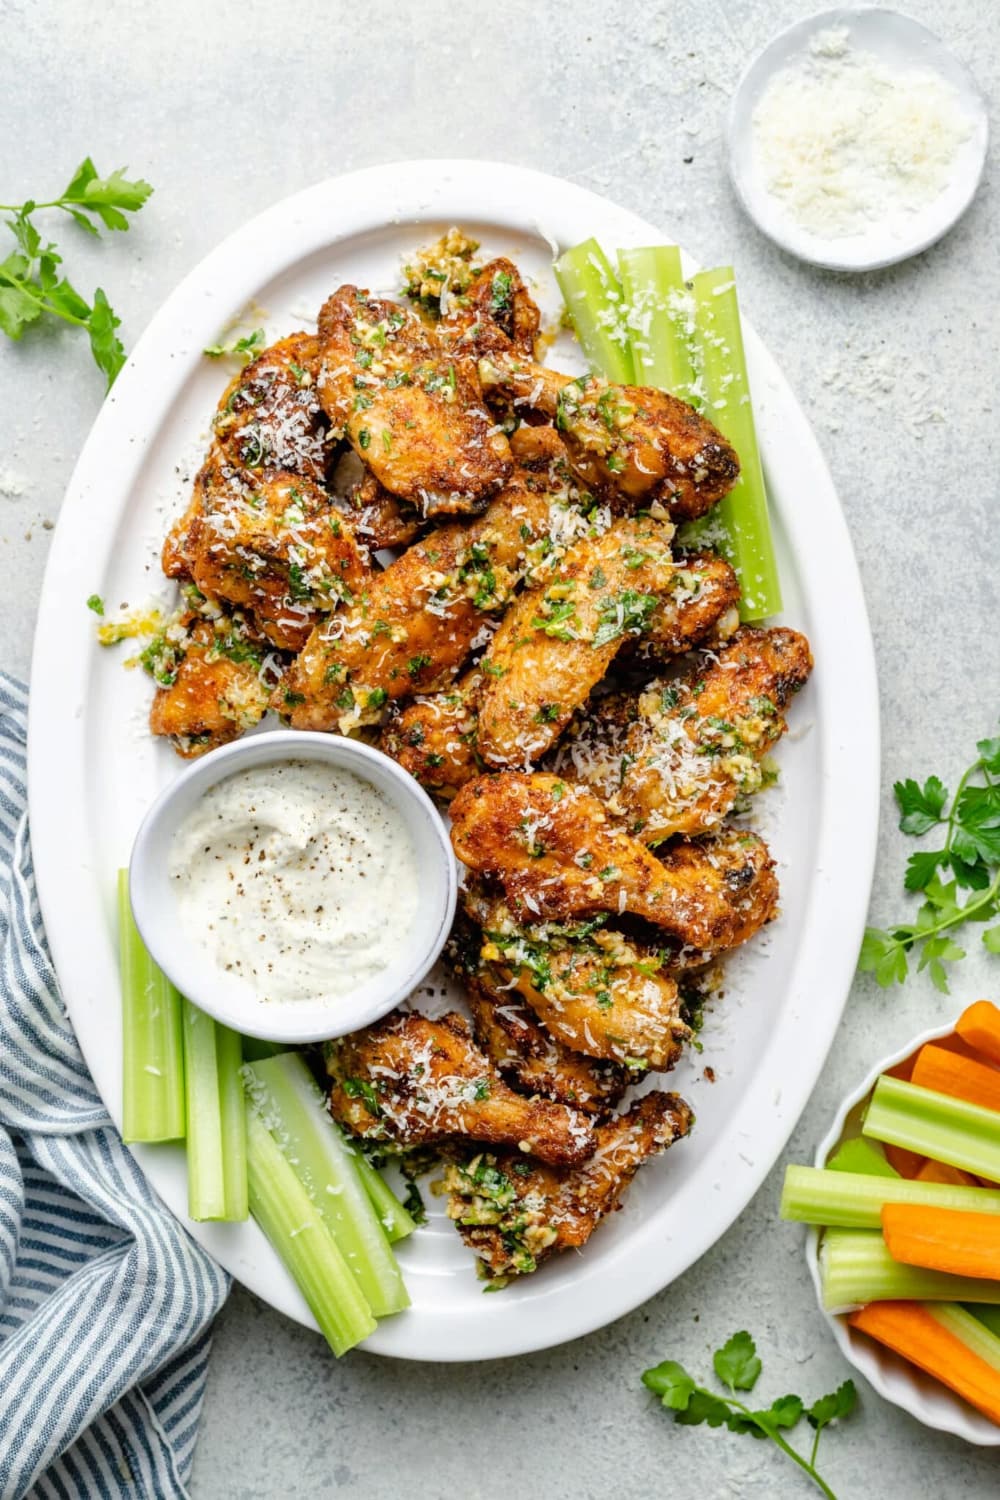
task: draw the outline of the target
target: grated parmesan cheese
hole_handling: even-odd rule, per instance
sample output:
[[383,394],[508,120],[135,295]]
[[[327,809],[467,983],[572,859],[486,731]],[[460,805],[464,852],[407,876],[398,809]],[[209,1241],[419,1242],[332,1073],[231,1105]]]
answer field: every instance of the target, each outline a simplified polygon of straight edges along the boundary
[[895,234],[904,230],[914,214],[936,200],[945,189],[959,149],[972,133],[973,125],[954,88],[938,74],[926,69],[895,70],[869,52],[852,50],[847,27],[834,27],[816,34],[805,57],[775,75],[753,114],[753,145],[757,169],[766,188],[801,229],[826,239],[860,235],[877,225]]

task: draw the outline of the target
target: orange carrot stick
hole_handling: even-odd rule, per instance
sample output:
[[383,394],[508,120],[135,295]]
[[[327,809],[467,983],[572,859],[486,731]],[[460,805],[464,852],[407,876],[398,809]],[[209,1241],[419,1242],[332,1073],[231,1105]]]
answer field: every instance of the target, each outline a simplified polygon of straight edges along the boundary
[[983,1062],[972,1060],[929,1042],[921,1048],[914,1065],[911,1081],[915,1084],[989,1109],[1000,1110],[1000,1071]]
[[910,1302],[885,1301],[871,1304],[848,1316],[848,1323],[885,1345],[953,1390],[994,1422],[1000,1424],[1000,1372],[971,1351],[957,1336],[941,1325],[923,1304]]
[[897,1173],[901,1176],[908,1179],[914,1179],[927,1158],[908,1149],[883,1142],[883,1148],[886,1158]]
[[956,1024],[956,1031],[960,1038],[991,1062],[1000,1065],[1000,1008],[988,1001],[983,1000],[975,1003],[964,1011]]
[[[966,1186],[976,1186],[983,1185],[980,1179],[961,1169],[927,1158],[916,1174],[916,1180],[924,1182]],[[987,1186],[995,1186],[988,1182]]]
[[1000,1280],[1000,1216],[962,1210],[929,1208],[923,1205],[885,1203],[881,1212],[882,1229],[887,1248],[894,1259],[907,1264],[963,1276]]

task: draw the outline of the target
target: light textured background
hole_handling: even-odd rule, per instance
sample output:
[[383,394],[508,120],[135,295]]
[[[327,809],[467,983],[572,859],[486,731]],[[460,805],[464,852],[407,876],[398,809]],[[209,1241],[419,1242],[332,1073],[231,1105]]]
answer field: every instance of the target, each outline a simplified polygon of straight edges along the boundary
[[[720,131],[728,94],[751,53],[811,6],[747,0],[679,0],[671,5],[418,3],[243,3],[0,0],[0,198],[46,195],[89,150],[103,171],[125,162],[157,187],[132,234],[98,246],[61,230],[80,286],[107,285],[131,343],[168,291],[220,238],[278,198],[327,176],[383,160],[439,155],[501,158],[542,168],[602,192],[659,223],[704,262],[736,261],[744,305],[810,412],[840,489],[864,576],[879,660],[884,738],[883,831],[872,912],[879,921],[900,913],[904,839],[895,830],[889,787],[895,776],[936,771],[953,780],[1000,712],[995,389],[1000,337],[997,209],[990,168],[971,213],[939,247],[904,266],[857,280],[808,270],[772,248],[740,214],[724,178]],[[796,1229],[777,1223],[778,1168],[735,1228],[680,1282],[617,1325],[556,1351],[494,1364],[423,1368],[356,1355],[336,1365],[320,1342],[237,1289],[220,1319],[193,1490],[197,1499],[283,1495],[488,1500],[523,1491],[551,1497],[780,1497],[807,1493],[808,1485],[790,1465],[749,1439],[674,1427],[636,1385],[641,1368],[669,1354],[705,1371],[711,1348],[736,1327],[750,1325],[765,1359],[764,1393],[822,1393],[847,1373],[816,1312]],[[0,665],[25,673],[47,542],[72,465],[101,399],[101,384],[79,339],[38,330],[20,347],[0,347]],[[996,1494],[1000,1457],[927,1432],[863,1387],[861,1415],[825,1441],[823,1467],[840,1498]],[[790,1146],[789,1158],[808,1159],[838,1100],[875,1057],[980,994],[1000,991],[1000,972],[973,945],[947,1000],[921,977],[888,996],[859,980],[824,1075]],[[980,0],[908,0],[907,11],[946,36],[992,97],[1000,69],[1000,40],[994,8]]]

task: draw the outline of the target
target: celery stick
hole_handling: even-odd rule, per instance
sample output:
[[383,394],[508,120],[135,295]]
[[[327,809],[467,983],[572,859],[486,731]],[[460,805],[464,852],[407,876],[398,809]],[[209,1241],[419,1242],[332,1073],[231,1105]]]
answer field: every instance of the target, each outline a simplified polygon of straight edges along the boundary
[[123,1030],[123,1137],[126,1142],[174,1140],[185,1136],[185,1110],[180,995],[148,954],[133,920],[128,889],[128,870],[118,872],[117,894]]
[[983,1324],[992,1333],[1000,1339],[1000,1307],[995,1307],[979,1303],[967,1303],[965,1305],[965,1310]]
[[344,1260],[324,1220],[250,1101],[246,1105],[249,1198],[250,1210],[302,1292],[322,1332],[335,1355],[343,1355],[375,1330],[376,1322],[356,1280]]
[[554,269],[570,319],[589,363],[596,372],[616,383],[630,384],[633,380],[633,368],[625,319],[622,291],[612,267],[597,242],[591,238],[568,250],[555,262]]
[[895,1170],[885,1157],[880,1147],[859,1137],[855,1137],[842,1142],[826,1164],[826,1171],[857,1173],[892,1178],[897,1178],[901,1175]]
[[1000,1179],[1000,1112],[978,1106],[884,1075],[878,1081],[864,1120],[863,1131],[865,1135],[903,1147],[992,1180]]
[[889,1300],[938,1301],[984,1301],[1000,1303],[1000,1282],[955,1276],[905,1265],[892,1259],[880,1232],[835,1228],[826,1231],[820,1249],[820,1263],[824,1307],[829,1311],[840,1311],[874,1301]]
[[692,357],[693,299],[684,282],[679,249],[675,246],[656,246],[619,251],[618,261],[635,383],[664,390],[689,401],[695,374]]
[[245,1219],[248,1215],[244,1100],[240,1072],[242,1057],[240,1036],[212,1019],[184,997],[182,1003],[187,1115],[188,1208],[191,1219],[228,1221]]
[[253,1104],[326,1223],[373,1313],[378,1317],[401,1311],[410,1303],[396,1259],[357,1169],[361,1149],[350,1145],[327,1111],[325,1100],[300,1054],[285,1052],[275,1057],[244,1065],[243,1080]]
[[709,517],[687,529],[691,538],[713,546],[732,564],[739,578],[742,595],[739,608],[741,621],[755,621],[780,612],[783,605],[769,522],[767,499],[754,421],[735,284],[731,267],[698,273],[691,282],[695,305],[695,352],[704,398],[703,410],[735,448],[742,469],[734,489],[722,499]]
[[[932,1303],[925,1306],[925,1311],[957,1338],[974,1354],[994,1369],[1000,1371],[1000,1340],[980,1315],[975,1315],[967,1309],[951,1303]],[[1000,1315],[997,1309],[989,1309],[996,1318]]]
[[363,1152],[359,1147],[356,1153],[355,1168],[389,1242],[394,1243],[412,1234],[417,1227],[416,1222],[379,1172],[365,1157]]
[[880,1229],[880,1210],[885,1203],[914,1203],[931,1207],[1000,1214],[1000,1191],[970,1186],[920,1182],[901,1178],[834,1171],[791,1165],[786,1170],[779,1214],[783,1219],[826,1226]]
[[250,1062],[271,1057],[288,1050],[288,1044],[273,1042],[244,1035],[241,1037],[242,1057],[243,1061]]

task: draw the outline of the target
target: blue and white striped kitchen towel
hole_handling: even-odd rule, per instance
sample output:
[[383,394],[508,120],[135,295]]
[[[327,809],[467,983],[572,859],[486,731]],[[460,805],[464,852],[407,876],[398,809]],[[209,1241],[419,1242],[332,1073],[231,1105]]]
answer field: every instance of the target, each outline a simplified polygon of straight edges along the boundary
[[228,1292],[228,1279],[154,1196],[103,1108],[64,1011],[47,947],[35,890],[25,806],[26,691],[0,673],[0,1495],[4,1500],[105,1499],[165,1500],[186,1494],[204,1391],[213,1320]]

